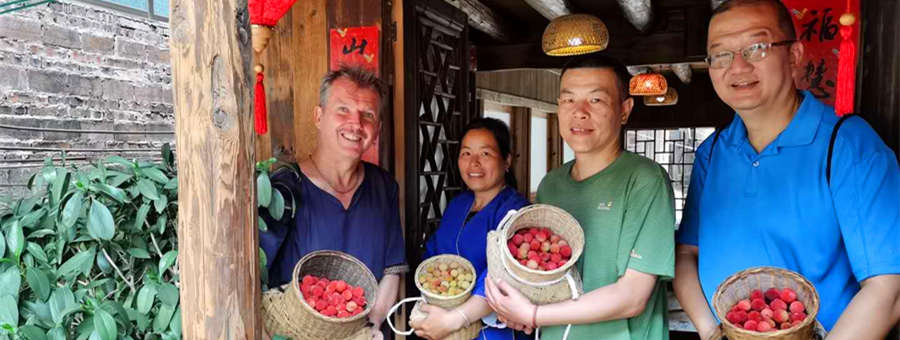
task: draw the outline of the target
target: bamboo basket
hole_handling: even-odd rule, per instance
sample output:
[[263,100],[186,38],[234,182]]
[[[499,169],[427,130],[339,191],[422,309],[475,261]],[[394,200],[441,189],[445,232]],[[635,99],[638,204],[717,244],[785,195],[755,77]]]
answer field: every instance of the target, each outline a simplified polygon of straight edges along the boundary
[[573,284],[569,283],[568,280],[561,280],[553,284],[536,286],[523,283],[511,276],[509,271],[504,268],[502,252],[508,251],[505,244],[501,247],[498,246],[498,240],[502,239],[502,235],[496,231],[491,231],[488,235],[488,240],[486,252],[487,256],[489,277],[503,280],[528,298],[531,302],[541,305],[573,299],[583,294],[583,289],[580,276],[576,268],[570,268],[567,274],[572,278]]
[[[754,267],[734,274],[721,283],[716,290],[713,297],[713,304],[717,316],[721,321],[722,332],[729,340],[807,340],[816,339],[816,318],[819,308],[819,297],[814,287],[806,278],[795,272],[784,269],[772,267]],[[726,315],[732,306],[739,301],[748,297],[753,289],[758,289],[764,291],[770,288],[792,288],[797,294],[797,299],[805,305],[807,313],[806,319],[798,326],[787,329],[764,333],[746,330],[728,321]]]
[[[509,213],[500,224],[497,230],[489,233],[487,253],[489,275],[494,278],[501,278],[524,294],[534,303],[543,304],[577,298],[583,292],[580,279],[574,265],[578,260],[584,249],[584,233],[578,221],[571,215],[562,209],[551,205],[535,204]],[[564,265],[551,271],[535,270],[522,265],[509,253],[506,243],[518,230],[530,227],[548,228],[567,241],[572,250],[572,256]]]
[[548,228],[567,241],[572,250],[572,256],[564,265],[551,271],[535,270],[522,265],[507,251],[501,251],[502,256],[511,271],[517,276],[525,280],[533,282],[545,282],[557,280],[563,277],[568,270],[576,263],[584,249],[584,236],[582,228],[576,219],[567,212],[555,206],[544,204],[535,204],[518,210],[508,221],[508,226],[499,228],[503,237],[503,246],[506,247],[506,241],[512,237],[517,231],[524,228],[535,227]]
[[[439,306],[446,309],[453,308],[462,304],[470,297],[473,290],[478,273],[476,273],[474,267],[471,262],[460,256],[449,254],[444,254],[431,257],[420,263],[415,272],[414,281],[417,288],[428,304]],[[438,263],[448,263],[455,262],[466,268],[473,276],[472,283],[463,292],[453,296],[443,296],[430,292],[422,287],[418,279],[419,275],[422,274],[427,266]]]
[[[264,322],[270,333],[283,335],[298,340],[343,339],[354,337],[364,328],[369,313],[376,302],[377,283],[373,274],[362,262],[350,255],[339,251],[322,250],[310,253],[303,257],[295,266],[291,283],[263,293]],[[305,302],[300,291],[300,281],[305,274],[328,278],[330,280],[343,280],[349,284],[363,288],[367,302],[366,307],[360,314],[344,319],[325,316],[319,313]]]

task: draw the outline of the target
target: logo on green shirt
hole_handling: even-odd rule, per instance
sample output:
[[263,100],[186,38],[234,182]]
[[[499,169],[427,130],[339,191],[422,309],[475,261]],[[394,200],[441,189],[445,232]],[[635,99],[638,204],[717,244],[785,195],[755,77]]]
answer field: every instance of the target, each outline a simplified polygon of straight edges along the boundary
[[601,201],[599,205],[597,206],[597,210],[602,210],[607,211],[611,210],[611,209],[613,205],[613,201],[610,200],[605,202]]

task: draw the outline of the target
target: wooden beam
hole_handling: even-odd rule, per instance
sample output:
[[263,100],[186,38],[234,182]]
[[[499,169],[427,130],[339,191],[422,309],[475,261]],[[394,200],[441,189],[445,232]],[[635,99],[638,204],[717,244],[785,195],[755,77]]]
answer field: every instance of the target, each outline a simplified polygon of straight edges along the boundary
[[638,31],[645,32],[650,25],[652,17],[652,10],[650,0],[617,0],[626,18]]
[[484,100],[504,105],[529,107],[541,111],[555,114],[558,110],[558,106],[555,104],[533,99],[499,92],[482,88],[476,88],[476,98],[480,100]]
[[549,20],[552,20],[557,17],[570,14],[573,12],[564,0],[524,0],[528,4],[543,16]]
[[468,17],[468,24],[474,28],[485,33],[493,38],[502,42],[509,42],[511,35],[510,30],[503,22],[500,16],[491,9],[477,0],[445,0],[446,2],[463,11]]
[[[683,54],[684,48],[681,34],[675,33],[668,34],[656,34],[644,37],[641,44],[607,48],[603,53],[613,57],[627,65],[680,63],[685,62],[699,62],[703,60],[703,56],[687,56]],[[478,71],[503,70],[525,68],[561,68],[569,58],[548,56],[544,54],[539,43],[504,45],[492,46],[477,46]]]
[[254,173],[254,138],[252,104],[251,44],[247,2],[242,0],[173,0],[170,19],[171,47],[177,151],[179,213],[178,220],[179,261],[181,272],[180,300],[182,312],[183,336],[187,339],[261,339],[262,325],[259,312],[260,296],[255,178]]

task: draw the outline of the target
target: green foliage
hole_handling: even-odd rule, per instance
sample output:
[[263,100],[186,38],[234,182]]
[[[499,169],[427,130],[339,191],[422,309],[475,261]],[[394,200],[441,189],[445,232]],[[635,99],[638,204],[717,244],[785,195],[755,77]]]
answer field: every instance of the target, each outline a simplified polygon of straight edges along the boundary
[[35,196],[18,200],[4,199],[6,204],[0,206],[0,339],[81,340],[142,339],[181,339],[180,309],[178,299],[179,273],[177,259],[177,182],[171,149],[166,145],[163,150],[163,163],[134,162],[115,155],[91,167],[77,168],[48,162],[28,183]]

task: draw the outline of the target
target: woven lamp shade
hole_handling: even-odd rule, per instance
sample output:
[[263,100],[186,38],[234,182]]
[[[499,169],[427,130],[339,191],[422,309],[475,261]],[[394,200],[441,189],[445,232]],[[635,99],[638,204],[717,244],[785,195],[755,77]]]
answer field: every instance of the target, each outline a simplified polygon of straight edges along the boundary
[[645,74],[639,74],[632,77],[629,83],[629,94],[635,96],[661,96],[666,94],[668,88],[666,79],[663,75],[656,73],[649,73]]
[[609,39],[609,33],[605,24],[597,17],[586,14],[570,14],[553,19],[544,31],[542,38],[542,49],[549,56],[566,56],[591,53],[606,49]]
[[676,105],[678,101],[678,94],[675,88],[669,87],[665,95],[659,96],[644,96],[643,101],[644,105],[649,106],[669,106]]

